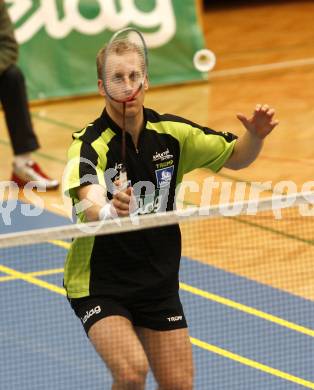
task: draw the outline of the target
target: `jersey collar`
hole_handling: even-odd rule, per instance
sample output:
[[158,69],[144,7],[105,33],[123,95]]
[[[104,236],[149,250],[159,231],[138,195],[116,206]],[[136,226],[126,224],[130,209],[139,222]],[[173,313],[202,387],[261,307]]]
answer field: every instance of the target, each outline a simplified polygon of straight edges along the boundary
[[[117,134],[120,135],[122,134],[122,130],[118,125],[117,123],[112,120],[107,111],[105,107],[101,115],[102,125],[103,123],[103,128],[108,128],[108,127],[112,130]],[[146,110],[143,106],[144,122],[143,128],[142,130],[146,128],[147,118]]]

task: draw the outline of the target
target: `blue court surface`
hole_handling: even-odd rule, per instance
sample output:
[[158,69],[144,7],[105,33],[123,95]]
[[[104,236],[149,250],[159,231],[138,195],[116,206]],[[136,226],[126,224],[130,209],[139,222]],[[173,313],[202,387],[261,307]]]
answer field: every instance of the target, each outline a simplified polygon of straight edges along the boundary
[[[180,278],[182,301],[189,324],[196,370],[195,389],[236,390],[288,390],[307,388],[314,389],[314,303],[270,287],[201,263],[194,259],[182,258]],[[1,342],[0,365],[0,390],[43,390],[110,389],[111,380],[108,372],[90,344],[79,321],[75,316],[62,292],[62,270],[68,242],[59,242],[12,248],[0,250],[0,334]],[[39,218],[26,218],[18,209],[11,215],[14,226],[1,228],[0,233],[11,231],[66,224],[70,221],[45,211]],[[151,374],[147,382],[147,390],[157,388]]]

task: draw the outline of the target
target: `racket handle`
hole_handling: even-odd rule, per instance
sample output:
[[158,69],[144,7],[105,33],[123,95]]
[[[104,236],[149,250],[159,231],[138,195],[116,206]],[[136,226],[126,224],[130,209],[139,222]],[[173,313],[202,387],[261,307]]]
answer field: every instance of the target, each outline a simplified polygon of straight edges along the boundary
[[123,190],[127,188],[128,186],[128,182],[127,173],[125,169],[122,169],[120,172],[119,179],[120,183],[119,188],[119,190]]

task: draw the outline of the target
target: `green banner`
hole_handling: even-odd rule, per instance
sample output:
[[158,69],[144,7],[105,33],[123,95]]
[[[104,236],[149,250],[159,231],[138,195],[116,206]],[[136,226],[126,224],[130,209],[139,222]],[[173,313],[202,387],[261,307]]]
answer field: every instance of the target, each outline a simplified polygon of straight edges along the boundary
[[203,35],[197,20],[195,0],[135,0],[6,0],[10,14],[15,26],[16,37],[20,45],[19,63],[25,74],[30,98],[35,99],[81,95],[97,91],[95,59],[98,49],[109,40],[115,31],[128,26],[135,27],[143,33],[149,50],[149,76],[151,85],[163,85],[203,79],[205,75],[194,68],[193,59],[194,53],[204,47]]

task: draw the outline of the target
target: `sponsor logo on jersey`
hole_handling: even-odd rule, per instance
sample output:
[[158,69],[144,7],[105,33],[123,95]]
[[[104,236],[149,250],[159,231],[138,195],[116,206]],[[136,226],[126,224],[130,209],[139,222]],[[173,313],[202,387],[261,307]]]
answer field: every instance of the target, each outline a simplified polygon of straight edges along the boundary
[[86,311],[86,313],[83,318],[81,318],[82,323],[85,324],[89,318],[96,314],[99,314],[101,312],[101,308],[99,305],[97,306],[92,309],[88,311]]
[[172,159],[164,162],[158,163],[156,163],[156,168],[159,169],[168,167],[174,164],[174,160]]
[[164,187],[169,186],[173,175],[174,170],[174,166],[170,166],[170,167],[159,169],[155,171],[157,183],[157,187],[160,188]]
[[173,158],[173,156],[170,152],[168,147],[167,150],[163,152],[156,152],[154,156],[153,154],[153,160],[154,162],[159,161],[163,161],[168,160]]

